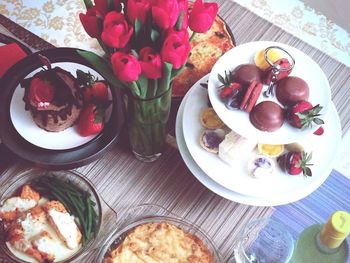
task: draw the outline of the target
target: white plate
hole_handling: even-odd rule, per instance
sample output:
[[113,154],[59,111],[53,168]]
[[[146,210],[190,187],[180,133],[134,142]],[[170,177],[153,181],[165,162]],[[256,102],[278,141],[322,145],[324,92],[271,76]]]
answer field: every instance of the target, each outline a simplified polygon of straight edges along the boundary
[[[12,123],[17,131],[25,140],[41,148],[53,150],[62,150],[71,149],[85,144],[95,138],[99,134],[85,137],[80,136],[76,130],[75,125],[60,132],[49,132],[38,127],[33,120],[30,112],[25,110],[25,104],[23,100],[24,93],[24,89],[19,85],[15,90],[13,94],[10,106],[10,114]],[[69,62],[58,62],[56,63],[52,63],[52,67],[58,66],[65,70],[70,72],[76,78],[76,70],[79,69],[85,72],[89,72],[101,80],[105,79],[101,75],[91,68],[77,63]],[[112,109],[112,105],[106,110],[106,122],[109,120]],[[40,67],[29,74],[25,78],[31,77],[42,69]],[[109,94],[110,99],[113,97]]]
[[197,164],[212,180],[230,190],[240,194],[257,197],[264,197],[272,196],[277,197],[287,194],[298,196],[305,196],[316,189],[327,177],[332,169],[334,161],[338,152],[339,145],[341,138],[341,131],[340,122],[337,114],[333,107],[330,113],[325,116],[325,133],[321,136],[310,135],[298,142],[308,151],[312,150],[313,154],[312,163],[313,176],[306,178],[303,175],[293,176],[285,174],[277,167],[274,174],[266,178],[256,179],[248,175],[247,168],[247,163],[251,156],[244,157],[243,160],[233,167],[225,163],[215,154],[205,151],[199,144],[199,136],[203,128],[199,121],[199,117],[203,108],[207,107],[207,91],[198,84],[206,81],[203,78],[192,87],[186,96],[183,118],[183,133],[185,142],[192,157]]
[[[249,114],[243,111],[237,110],[232,111],[227,109],[219,96],[218,88],[221,84],[218,79],[218,74],[224,75],[225,70],[232,70],[241,64],[249,63],[254,64],[254,57],[257,52],[270,46],[279,46],[284,48],[294,57],[296,62],[291,74],[291,76],[298,76],[306,81],[310,89],[310,95],[309,100],[313,105],[320,104],[323,108],[320,114],[324,115],[327,111],[331,98],[331,93],[329,84],[325,75],[319,65],[308,56],[296,48],[283,44],[275,42],[260,41],[248,43],[238,46],[224,54],[215,64],[210,74],[208,86],[209,96],[214,109],[227,126],[243,137],[257,140],[261,142],[273,144],[283,144],[295,142],[301,138],[314,132],[318,126],[303,130],[292,127],[285,121],[281,128],[274,132],[264,132],[257,129],[252,125],[249,119]],[[266,100],[261,93],[257,103]],[[272,101],[278,102],[276,98],[271,98]],[[267,89],[267,85],[265,85],[263,90]]]

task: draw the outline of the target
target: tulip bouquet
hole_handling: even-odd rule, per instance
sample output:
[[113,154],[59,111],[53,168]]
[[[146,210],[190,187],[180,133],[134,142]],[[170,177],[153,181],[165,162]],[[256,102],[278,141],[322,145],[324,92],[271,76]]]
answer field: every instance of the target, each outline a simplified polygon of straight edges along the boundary
[[94,4],[89,0],[83,0],[88,10],[85,14],[80,14],[80,20],[85,30],[91,38],[96,38],[107,55],[109,62],[105,63],[88,54],[83,54],[93,65],[100,69],[105,78],[112,84],[125,90],[128,94],[128,121],[130,140],[132,148],[137,157],[144,156],[151,160],[150,156],[159,155],[165,136],[165,125],[168,119],[171,101],[171,83],[173,78],[180,73],[185,65],[191,50],[190,41],[196,33],[203,33],[210,29],[218,10],[218,3],[205,3],[201,0],[197,0],[189,5],[188,0],[95,0]]

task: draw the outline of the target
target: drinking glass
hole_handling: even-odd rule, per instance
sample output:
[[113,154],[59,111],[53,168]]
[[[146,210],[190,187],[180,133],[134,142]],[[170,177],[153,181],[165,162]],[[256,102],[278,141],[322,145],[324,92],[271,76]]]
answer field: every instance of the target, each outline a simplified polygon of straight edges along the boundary
[[239,235],[234,248],[234,256],[230,259],[229,263],[286,263],[290,260],[294,247],[294,241],[291,234],[287,229],[287,227],[280,222],[270,218],[259,218],[248,223]]

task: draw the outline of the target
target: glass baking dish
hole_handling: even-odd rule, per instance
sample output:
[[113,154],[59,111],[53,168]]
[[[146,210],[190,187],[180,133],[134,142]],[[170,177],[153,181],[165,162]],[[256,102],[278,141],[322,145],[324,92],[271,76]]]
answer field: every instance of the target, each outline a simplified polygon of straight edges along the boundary
[[[95,211],[98,216],[96,227],[96,235],[85,244],[73,255],[61,261],[54,261],[57,262],[84,262],[82,259],[90,252],[100,245],[100,243],[111,230],[111,221],[116,221],[116,213],[104,202],[91,182],[82,175],[74,171],[48,171],[37,169],[29,169],[13,175],[12,174],[2,187],[4,191],[0,196],[0,202],[10,197],[15,196],[21,186],[35,181],[43,177],[50,176],[54,176],[59,179],[79,187],[81,190],[86,191],[91,194],[91,200],[96,204],[94,207]],[[0,227],[0,247],[4,254],[13,262],[27,262],[29,261],[24,261],[15,256],[8,247],[5,242],[3,225],[0,220],[1,229]]]
[[222,263],[222,258],[210,237],[196,225],[186,220],[175,215],[159,205],[151,204],[142,204],[126,209],[126,212],[122,214],[117,222],[115,222],[115,230],[110,234],[102,245],[94,261],[97,263],[102,263],[105,257],[124,240],[127,234],[137,226],[147,223],[155,223],[166,222],[175,225],[186,232],[194,235],[202,241],[212,254],[215,263]]

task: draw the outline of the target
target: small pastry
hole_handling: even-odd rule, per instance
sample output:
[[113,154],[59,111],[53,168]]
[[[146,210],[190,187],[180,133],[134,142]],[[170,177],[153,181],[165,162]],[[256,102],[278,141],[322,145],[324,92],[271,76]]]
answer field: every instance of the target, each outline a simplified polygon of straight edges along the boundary
[[292,76],[290,77],[284,78],[278,81],[276,85],[276,96],[278,100],[282,105],[286,106],[290,106],[300,101],[308,100],[309,96],[309,87],[307,83],[302,79],[298,77]]
[[254,149],[256,146],[256,142],[251,140],[249,140],[239,135],[232,131],[230,133],[226,134],[225,139],[220,143],[219,148],[219,157],[224,161],[229,164],[233,164],[236,160],[251,153]]
[[263,178],[272,174],[275,168],[273,161],[269,158],[265,156],[257,155],[259,156],[255,156],[248,164],[248,171],[251,176],[255,178]]
[[231,74],[233,82],[236,82],[246,87],[253,81],[257,82],[262,83],[263,75],[263,71],[253,64],[242,64],[235,68],[233,72]]
[[[257,52],[254,58],[255,65],[259,68],[264,71],[268,69],[270,66],[270,65],[266,60],[264,56],[265,50],[267,49],[262,49],[261,51]],[[278,59],[279,60],[281,55],[280,54],[277,50],[272,48],[267,52],[267,57],[271,63],[275,63]]]
[[284,145],[282,144],[275,145],[269,144],[264,144],[258,143],[258,150],[259,154],[261,154],[265,156],[267,156],[271,158],[275,158],[279,156],[283,153],[284,149]]
[[252,110],[249,115],[251,123],[253,124],[253,126],[262,131],[272,132],[277,130],[283,125],[284,119],[284,113],[282,109],[277,103],[270,101],[263,101],[256,105]]
[[215,130],[205,130],[201,133],[199,143],[200,141],[200,144],[206,151],[214,153],[218,153],[218,149],[219,145],[224,139],[225,135],[225,131],[222,129],[217,129]]
[[204,127],[208,129],[217,129],[221,128],[225,125],[216,113],[213,108],[205,108],[202,112],[200,117],[200,121],[203,127]]

